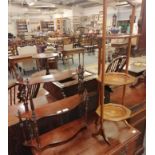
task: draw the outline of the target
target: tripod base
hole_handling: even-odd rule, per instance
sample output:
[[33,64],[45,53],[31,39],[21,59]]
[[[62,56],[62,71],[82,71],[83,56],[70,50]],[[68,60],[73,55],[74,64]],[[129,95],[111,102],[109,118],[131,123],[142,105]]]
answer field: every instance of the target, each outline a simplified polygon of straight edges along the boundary
[[[105,135],[103,127],[103,123],[101,121],[104,121],[102,120],[101,119],[100,117],[100,123],[100,127],[97,132],[92,134],[93,137],[95,137],[99,135],[101,135],[106,143],[109,145],[110,145],[110,143],[108,139]],[[95,126],[97,127],[99,123],[98,119],[99,121],[99,119],[98,117],[95,121]]]

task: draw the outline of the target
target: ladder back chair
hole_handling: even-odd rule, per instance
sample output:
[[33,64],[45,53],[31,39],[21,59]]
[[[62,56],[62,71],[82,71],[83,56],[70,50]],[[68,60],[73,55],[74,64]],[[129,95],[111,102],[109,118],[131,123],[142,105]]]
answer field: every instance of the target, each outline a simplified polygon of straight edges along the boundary
[[63,49],[61,53],[62,53],[62,60],[64,65],[66,60],[69,64],[69,59],[73,60],[72,61],[72,64],[74,64],[74,59],[73,54],[66,54],[65,50],[68,50],[73,49],[73,43],[71,38],[69,38],[63,41]]
[[125,56],[120,56],[116,58],[108,65],[108,66],[106,70],[106,72],[121,72],[123,69],[126,63],[126,61],[127,57]]
[[16,83],[11,83],[13,84],[9,85],[8,90],[8,103],[10,106],[14,105],[18,103],[18,96],[17,98],[18,94],[18,89],[19,85]]
[[[120,56],[116,58],[108,65],[108,66],[106,70],[106,73],[111,72],[122,72],[124,67],[126,64],[127,57],[125,56]],[[111,87],[107,85],[105,87],[105,95],[104,93],[105,97],[105,103],[109,103],[110,101],[110,94],[112,91]]]
[[29,111],[28,106],[28,105],[30,98],[36,98],[37,95],[39,91],[40,85],[40,83],[32,84],[33,85],[26,83],[28,84],[24,84],[21,82],[22,83],[18,82],[16,82],[12,84],[8,87],[8,102],[9,106],[16,105],[20,103],[23,103],[25,108],[25,111]]

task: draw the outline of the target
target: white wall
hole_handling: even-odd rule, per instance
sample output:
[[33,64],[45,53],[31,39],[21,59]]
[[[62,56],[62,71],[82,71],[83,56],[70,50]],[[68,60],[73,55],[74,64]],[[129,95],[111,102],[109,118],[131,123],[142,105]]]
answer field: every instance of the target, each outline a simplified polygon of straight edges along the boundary
[[[117,16],[117,20],[129,20],[129,18],[132,12],[131,7],[124,7],[126,8],[122,7],[119,7],[118,10]],[[136,20],[137,22],[140,16],[141,8],[140,6],[136,8],[136,14],[135,12],[136,18]]]
[[83,9],[83,16],[89,16],[95,14],[99,14],[100,10],[101,12],[103,8],[102,6],[95,6],[97,7],[92,7]]
[[82,16],[84,9],[77,6],[73,7],[72,8],[73,12],[73,16]]
[[[97,6],[95,7],[85,8],[83,12],[83,16],[90,16],[94,14],[99,14],[99,12],[103,10],[103,7],[101,6]],[[108,7],[107,10],[107,26],[111,26],[112,22],[112,16],[115,14],[117,14],[117,12],[116,8],[112,7]]]
[[[72,7],[72,10],[67,9],[63,9],[59,11],[62,13],[58,13],[53,15],[52,13],[48,12],[45,14],[42,12],[34,14],[26,15],[24,15],[25,12],[29,12],[30,11],[26,8],[23,8],[15,6],[10,6],[10,4],[8,8],[9,12],[9,17],[8,32],[11,32],[16,35],[16,19],[25,19],[29,21],[30,24],[32,20],[33,21],[36,21],[36,24],[33,24],[32,27],[29,25],[29,30],[33,29],[37,26],[37,22],[38,20],[38,24],[41,20],[49,20],[62,17],[67,17],[72,20],[72,17],[75,16],[88,16],[96,14],[100,14],[98,13],[103,10],[102,6],[99,6],[87,8],[84,9],[79,7]],[[131,8],[126,8],[120,7],[116,9],[115,7],[108,7],[107,9],[108,13],[107,18],[107,26],[111,26],[112,22],[112,17],[115,13],[117,15],[117,19],[120,20],[128,20],[131,13]],[[138,7],[136,10],[136,17],[137,21],[140,15],[141,7]],[[71,23],[71,29],[72,27],[72,21]],[[56,27],[55,28],[56,30]]]

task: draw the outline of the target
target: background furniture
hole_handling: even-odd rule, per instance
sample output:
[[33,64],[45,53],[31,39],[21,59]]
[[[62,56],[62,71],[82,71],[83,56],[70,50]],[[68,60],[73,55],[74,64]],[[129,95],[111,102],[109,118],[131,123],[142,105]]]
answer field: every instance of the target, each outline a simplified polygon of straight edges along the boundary
[[48,57],[49,58],[54,58],[58,56],[58,54],[56,53],[38,53],[40,54],[33,55],[33,59],[40,60],[38,59],[42,59],[45,60],[46,74],[46,75],[50,74],[49,71]]
[[41,21],[40,24],[41,29],[43,32],[54,31],[54,21]]
[[[62,98],[67,97],[74,95],[78,92],[78,78],[76,72],[69,72],[72,74],[66,74],[67,72],[63,71],[65,72],[59,72],[59,76],[62,77],[64,77],[62,80],[56,80],[55,78],[55,82],[49,82],[44,84],[44,88],[49,92],[54,100],[64,99]],[[94,91],[96,90],[97,92],[97,84],[96,75],[88,71],[85,71],[84,76],[84,84],[88,92]]]
[[[27,71],[29,71],[33,69],[33,70],[37,69],[37,65],[35,60],[31,59],[27,60],[22,61],[24,62],[19,62],[18,64],[22,69],[24,73]],[[17,47],[18,53],[18,54],[23,56],[24,55],[32,55],[37,54],[37,48],[34,44],[34,46],[27,46],[21,47]]]
[[25,32],[28,32],[27,24],[26,20],[18,20],[16,21],[17,29],[17,35],[20,37],[24,37]]

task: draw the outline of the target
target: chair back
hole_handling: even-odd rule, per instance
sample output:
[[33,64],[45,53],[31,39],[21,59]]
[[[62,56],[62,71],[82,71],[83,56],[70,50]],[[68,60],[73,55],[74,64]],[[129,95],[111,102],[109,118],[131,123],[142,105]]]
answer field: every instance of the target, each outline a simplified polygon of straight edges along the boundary
[[13,83],[9,85],[8,90],[8,104],[11,106],[17,104],[18,102],[17,93],[18,95],[18,84],[17,83]]
[[21,82],[22,83],[18,82],[18,83],[16,82],[14,83],[10,85],[9,84],[8,91],[8,101],[9,99],[8,103],[10,106],[15,105],[21,103],[23,103],[25,107],[25,111],[26,111],[30,110],[28,108],[28,103],[31,98],[34,99],[32,98],[36,98],[37,95],[40,87],[40,83],[33,84],[29,85],[30,84],[24,84]]
[[108,66],[106,70],[106,72],[121,72],[126,64],[126,61],[127,57],[125,56],[120,56],[116,58],[108,65]]
[[64,46],[64,50],[68,50],[73,49],[73,44],[72,43],[70,44],[65,44]]
[[36,46],[26,46],[22,47],[17,47],[17,48],[19,55],[32,54],[37,54],[37,50]]

